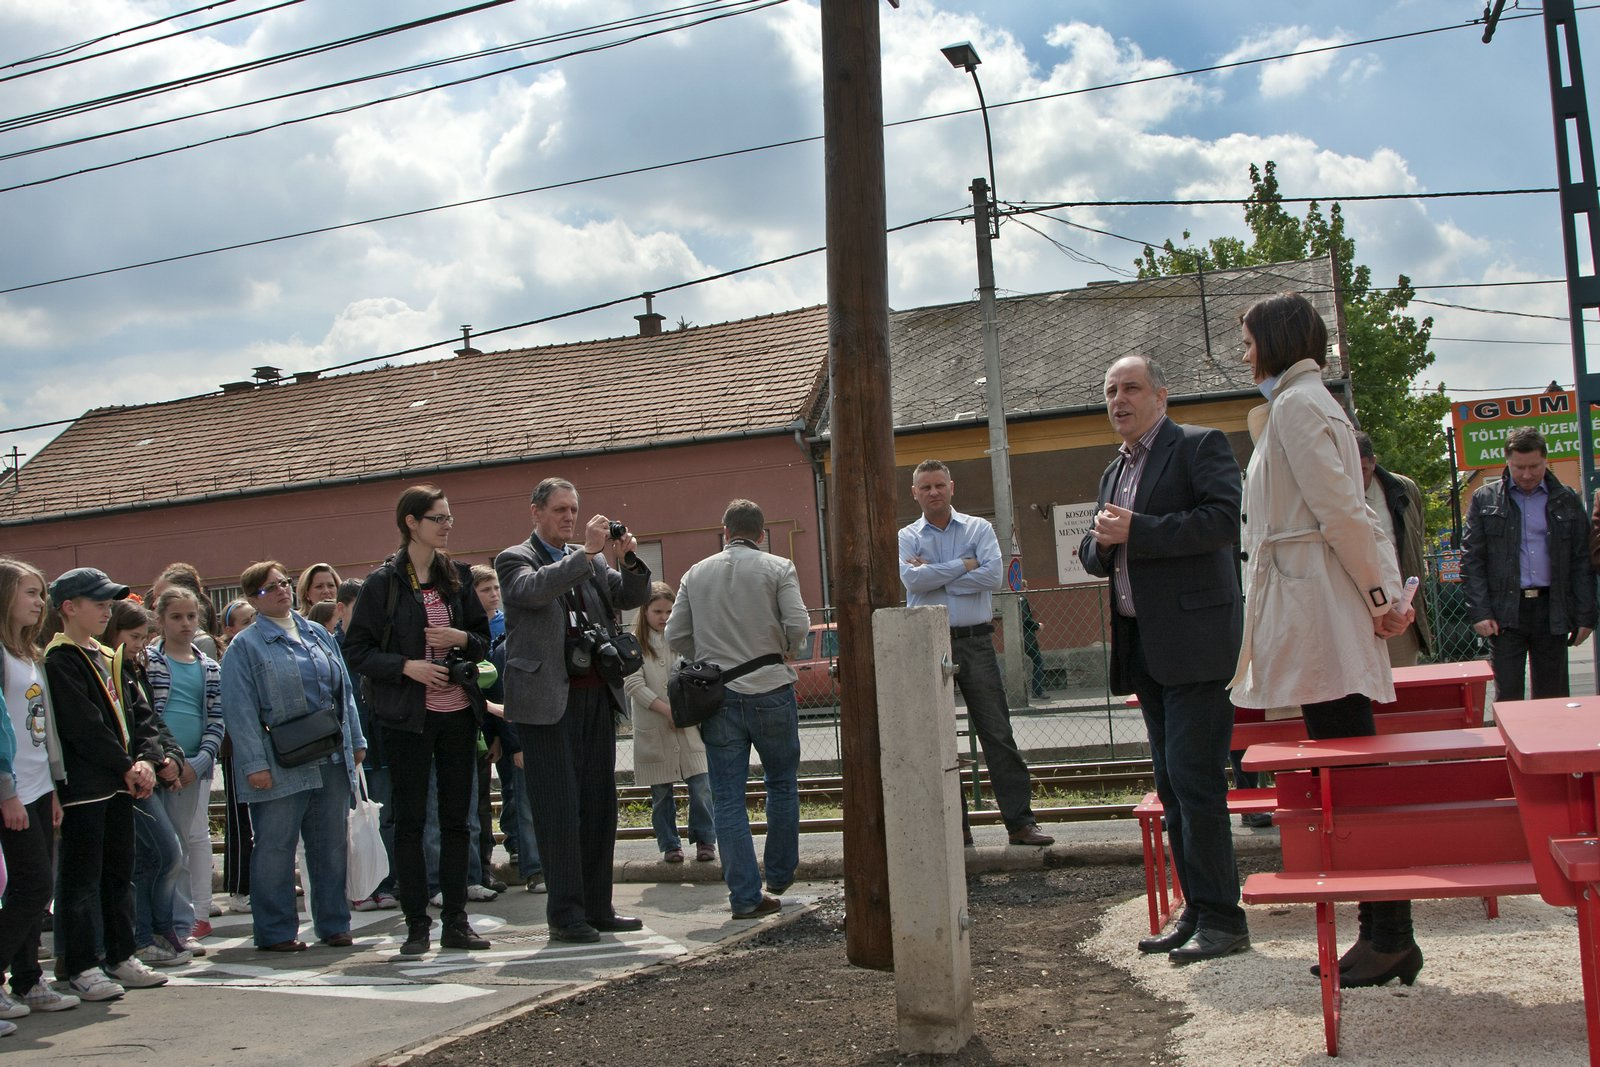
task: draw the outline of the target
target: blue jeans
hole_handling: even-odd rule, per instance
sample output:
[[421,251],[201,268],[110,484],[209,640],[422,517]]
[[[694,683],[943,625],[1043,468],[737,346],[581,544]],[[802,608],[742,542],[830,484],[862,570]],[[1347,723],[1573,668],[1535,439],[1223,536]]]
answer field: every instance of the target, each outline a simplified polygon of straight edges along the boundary
[[518,840],[517,864],[519,877],[525,882],[542,875],[543,870],[534,827],[530,797],[523,769],[514,767],[512,779],[516,816],[513,824]]
[[[692,843],[714,845],[717,841],[714,822],[712,794],[708,772],[685,778],[689,794],[689,836]],[[674,795],[674,782],[651,785],[652,822],[659,850],[664,852],[682,848],[677,825],[677,811]]]
[[728,689],[723,710],[700,726],[706,749],[715,810],[715,828],[721,844],[723,873],[732,910],[737,913],[754,909],[762,899],[762,883],[749,824],[745,790],[752,744],[759,754],[765,778],[767,823],[764,857],[767,885],[783,887],[792,882],[798,863],[799,806],[797,781],[800,753],[797,705],[792,684],[761,694],[743,694]]
[[382,894],[395,895],[394,854],[394,824],[392,802],[392,786],[387,766],[372,768],[364,762],[362,768],[366,776],[366,782],[369,798],[383,807],[380,816],[380,836],[388,856],[390,872],[373,891],[373,897]]
[[346,828],[351,802],[349,780],[344,766],[325,759],[320,765],[321,787],[249,805],[254,839],[251,864],[251,903],[255,945],[264,947],[295,939],[300,928],[294,888],[294,876],[297,842],[304,841],[313,929],[319,939],[350,932],[350,909],[346,894],[347,871]]
[[[135,844],[133,875],[134,915],[134,944],[141,949],[150,945],[156,932],[174,933],[177,926],[175,906],[185,872],[181,844],[160,795],[133,800],[133,817]],[[193,926],[192,909],[189,915],[189,927]]]

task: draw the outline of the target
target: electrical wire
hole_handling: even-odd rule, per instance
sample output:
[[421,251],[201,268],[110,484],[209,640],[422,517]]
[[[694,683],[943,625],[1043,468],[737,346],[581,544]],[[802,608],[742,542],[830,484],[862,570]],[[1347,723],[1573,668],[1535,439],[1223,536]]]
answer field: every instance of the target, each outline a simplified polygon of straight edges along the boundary
[[[304,0],[280,0],[266,7],[194,26],[82,56],[77,56],[44,66],[8,75],[0,75],[0,83],[35,75],[159,42],[238,21],[304,2]],[[17,64],[8,64],[1,71]],[[83,45],[73,46],[75,50]]]
[[0,64],[0,71],[32,63],[48,61],[129,33],[150,28],[194,14],[235,3],[239,0],[215,0],[215,2],[165,16],[134,26],[104,34],[72,45],[62,46],[40,54]]
[[[540,46],[597,35],[608,30],[632,28],[669,20],[687,13],[713,12],[749,4],[755,0],[703,0],[697,3],[593,25],[372,73],[353,76],[336,81],[101,132],[82,135],[64,140],[0,154],[0,161],[22,158],[137,132],[142,132],[198,118],[210,117],[263,104],[274,103],[387,78],[410,74]],[[58,176],[28,184],[40,184],[193,148],[277,128],[272,125],[258,129],[237,131],[231,134]],[[297,121],[306,121],[339,113],[335,110],[304,117]],[[400,97],[386,97],[369,103],[383,103]],[[700,23],[692,23],[680,28],[689,28]],[[567,53],[557,59],[580,53]]]
[[0,120],[0,132],[8,132],[68,117],[73,117],[120,104],[149,98],[177,90],[195,87],[228,77],[264,69],[284,63],[434,25],[508,4],[518,0],[481,0],[475,4],[374,30],[285,52],[105,96],[58,106],[50,109]]

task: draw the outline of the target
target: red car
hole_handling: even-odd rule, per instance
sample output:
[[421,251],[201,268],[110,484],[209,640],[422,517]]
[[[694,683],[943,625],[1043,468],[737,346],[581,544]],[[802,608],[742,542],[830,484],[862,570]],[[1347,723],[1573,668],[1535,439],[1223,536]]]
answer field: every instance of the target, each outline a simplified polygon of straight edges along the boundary
[[792,664],[798,675],[796,686],[797,703],[803,708],[833,707],[838,703],[836,678],[834,674],[838,651],[838,636],[834,623],[812,625]]

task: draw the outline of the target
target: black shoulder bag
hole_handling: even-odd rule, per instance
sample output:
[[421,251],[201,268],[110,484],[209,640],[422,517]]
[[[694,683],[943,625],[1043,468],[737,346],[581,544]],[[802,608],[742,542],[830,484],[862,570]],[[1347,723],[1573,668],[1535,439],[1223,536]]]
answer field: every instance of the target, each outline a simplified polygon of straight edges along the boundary
[[783,663],[784,656],[774,651],[725,670],[709,660],[686,661],[671,673],[667,684],[668,699],[674,725],[680,729],[700,724],[721,711],[724,703],[726,684],[763,667]]

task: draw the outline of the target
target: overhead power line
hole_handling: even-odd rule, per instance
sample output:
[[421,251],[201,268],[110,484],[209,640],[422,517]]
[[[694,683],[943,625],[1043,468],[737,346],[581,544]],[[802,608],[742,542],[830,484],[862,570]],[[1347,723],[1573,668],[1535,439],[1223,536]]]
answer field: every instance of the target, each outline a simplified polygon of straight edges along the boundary
[[[697,4],[670,12],[619,20],[612,24],[569,31],[506,48],[516,48],[589,36],[607,29],[628,28],[665,20],[698,7],[700,17],[665,27],[503,68],[244,130],[47,177],[0,187],[0,193],[17,191],[224,142],[339,115],[348,114],[381,104],[487,79],[511,71],[531,68],[578,56],[600,52],[782,4],[788,0],[736,0],[718,5]],[[479,54],[436,61],[291,92],[181,117],[186,118],[219,113],[266,102],[273,102],[369,80],[497,53],[505,49],[490,49]],[[181,120],[177,118],[154,121],[143,125],[0,154],[0,161],[8,160]],[[806,140],[822,140],[819,135]]]
[[[690,13],[700,14],[756,4],[758,0],[701,0],[687,5],[563,31],[543,36],[371,73],[352,76],[340,80],[100,132],[88,134],[0,154],[0,161],[30,156],[261,105],[275,103],[391,77],[405,75],[598,34],[612,30],[634,28],[678,18]],[[245,130],[199,142],[29,183],[40,184],[163,155],[277,128],[279,123],[255,129]],[[341,108],[293,120],[300,123],[342,112]],[[367,106],[399,98],[405,94],[369,101]],[[573,52],[540,61],[547,62],[583,53]],[[702,23],[693,22],[677,28],[690,28]]]
[[0,64],[0,70],[10,69],[32,63],[43,62],[81,50],[127,34],[150,28],[194,14],[230,4],[239,0],[215,0],[215,2],[172,14],[120,30],[104,34],[70,45],[62,46],[40,54]]
[[343,38],[237,64],[84,101],[61,105],[47,110],[0,120],[0,132],[8,132],[129,102],[148,98],[300,59],[426,27],[515,2],[517,0],[481,0],[475,4]]
[[[0,75],[0,83],[35,75],[193,33],[218,26],[251,18],[255,16],[304,2],[304,0],[282,0],[268,6],[142,40],[128,43],[86,55],[77,56],[9,75]],[[56,57],[48,56],[22,62],[34,62]],[[19,64],[6,64],[1,70],[8,69]],[[157,22],[168,21],[179,16],[170,16]],[[71,46],[74,51],[87,45]],[[146,26],[155,25],[147,22]]]

